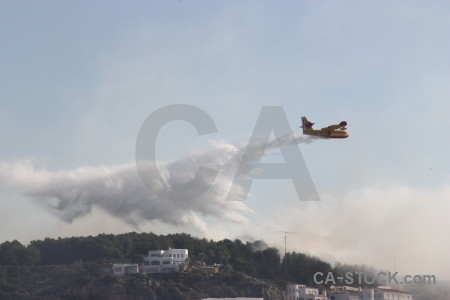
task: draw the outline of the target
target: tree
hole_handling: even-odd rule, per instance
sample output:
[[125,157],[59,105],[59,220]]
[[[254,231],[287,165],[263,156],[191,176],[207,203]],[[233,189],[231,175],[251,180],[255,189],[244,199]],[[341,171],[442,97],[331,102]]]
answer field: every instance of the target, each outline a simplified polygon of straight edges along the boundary
[[39,249],[34,245],[30,244],[26,249],[26,263],[33,265],[36,263],[39,263],[41,260],[41,253]]
[[26,254],[26,249],[19,241],[15,240],[11,242],[7,241],[1,244],[0,249],[0,264],[7,265],[14,265],[23,264],[25,260]]

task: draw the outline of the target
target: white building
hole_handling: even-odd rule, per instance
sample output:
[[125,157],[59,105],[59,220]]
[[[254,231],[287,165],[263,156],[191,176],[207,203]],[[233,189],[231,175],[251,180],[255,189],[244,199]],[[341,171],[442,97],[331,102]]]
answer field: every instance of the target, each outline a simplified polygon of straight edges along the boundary
[[350,291],[346,292],[332,292],[330,296],[330,300],[360,300],[362,299],[361,292],[357,292]]
[[364,295],[363,296],[363,300],[413,300],[413,298],[411,294],[407,292],[395,289],[390,288],[392,287],[386,286],[379,286],[379,287],[372,289],[364,289],[363,291]]
[[297,284],[287,284],[286,289],[287,293],[290,300],[327,300],[327,295],[325,290],[321,293],[320,293],[318,288],[306,287],[308,286]]
[[136,264],[124,263],[126,264],[113,264],[113,274],[117,276],[123,276],[126,274],[135,274],[139,273],[139,266]]
[[179,266],[183,265],[187,265],[188,257],[188,249],[169,249],[165,251],[163,250],[151,250],[148,252],[148,256],[144,258],[143,273],[166,273],[179,271]]
[[362,290],[359,288],[344,286],[337,286],[333,287],[332,288],[330,294],[330,300],[362,300]]
[[411,294],[407,292],[399,290],[393,289],[387,286],[380,286],[376,288],[367,288],[363,289],[344,287],[340,287],[334,288],[331,292],[330,296],[330,300],[414,300]]

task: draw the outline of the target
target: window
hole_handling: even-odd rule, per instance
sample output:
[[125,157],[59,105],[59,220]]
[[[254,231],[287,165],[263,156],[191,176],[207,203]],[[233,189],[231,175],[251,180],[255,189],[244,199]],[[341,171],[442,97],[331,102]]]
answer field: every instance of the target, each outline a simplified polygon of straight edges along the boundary
[[160,261],[158,260],[153,260],[152,262],[151,260],[151,265],[160,265]]
[[163,265],[167,265],[171,263],[170,262],[169,260],[164,260],[163,263]]
[[150,262],[148,261],[144,261],[144,265],[148,266],[149,264],[150,266]]

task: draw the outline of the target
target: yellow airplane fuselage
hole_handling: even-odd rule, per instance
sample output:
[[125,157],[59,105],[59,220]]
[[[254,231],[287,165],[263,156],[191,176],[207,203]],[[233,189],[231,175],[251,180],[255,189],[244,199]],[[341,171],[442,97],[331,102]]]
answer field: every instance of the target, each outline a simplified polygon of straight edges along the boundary
[[328,138],[345,138],[349,137],[349,134],[347,132],[339,130],[330,130],[326,128],[320,130],[310,129],[305,129],[304,128],[303,133],[307,135],[318,136]]

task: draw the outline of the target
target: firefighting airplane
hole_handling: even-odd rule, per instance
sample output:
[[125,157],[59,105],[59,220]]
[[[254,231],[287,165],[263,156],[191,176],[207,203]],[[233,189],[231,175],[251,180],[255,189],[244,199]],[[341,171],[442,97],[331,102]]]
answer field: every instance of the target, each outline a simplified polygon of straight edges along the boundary
[[312,126],[316,123],[312,123],[308,121],[306,117],[302,116],[302,122],[303,134],[316,136],[328,138],[346,138],[350,135],[344,130],[346,130],[347,122],[343,121],[337,125],[331,125],[327,127],[317,130],[313,129]]

